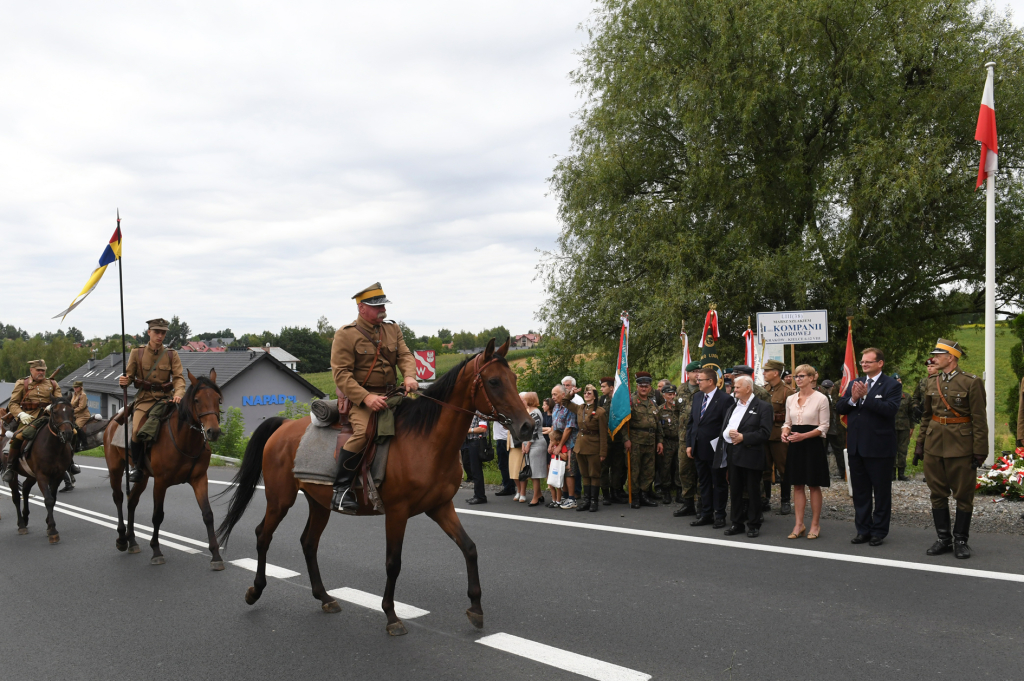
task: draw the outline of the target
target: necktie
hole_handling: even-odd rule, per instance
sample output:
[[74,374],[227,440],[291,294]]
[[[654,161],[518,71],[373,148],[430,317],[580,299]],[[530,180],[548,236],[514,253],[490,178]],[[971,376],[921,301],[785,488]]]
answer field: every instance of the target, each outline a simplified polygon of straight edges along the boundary
[[[867,378],[865,382],[867,388],[867,392],[869,393],[873,385],[874,380],[870,378]],[[864,398],[862,398],[861,403],[863,403],[866,398],[866,393]]]
[[709,401],[709,396],[705,393],[704,398],[702,404],[700,416],[702,418],[708,405]]

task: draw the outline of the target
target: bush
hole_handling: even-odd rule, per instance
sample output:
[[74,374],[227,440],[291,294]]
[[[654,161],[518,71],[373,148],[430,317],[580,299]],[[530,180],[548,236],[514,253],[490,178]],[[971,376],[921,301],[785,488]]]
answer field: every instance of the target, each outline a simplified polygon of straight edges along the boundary
[[310,405],[303,402],[286,402],[284,410],[278,412],[278,416],[283,418],[295,420],[301,419],[310,414]]
[[249,438],[244,437],[245,424],[241,409],[237,407],[227,407],[226,414],[221,430],[221,435],[216,442],[212,442],[212,453],[219,456],[242,459]]

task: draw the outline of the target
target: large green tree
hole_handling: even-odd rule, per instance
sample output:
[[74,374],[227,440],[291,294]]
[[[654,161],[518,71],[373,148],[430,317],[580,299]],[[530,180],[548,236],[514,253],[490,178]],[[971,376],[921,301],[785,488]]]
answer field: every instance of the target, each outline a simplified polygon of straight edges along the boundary
[[680,318],[686,319],[695,341],[708,304],[717,303],[721,319],[723,359],[738,359],[747,317],[761,310],[829,309],[831,344],[800,348],[798,359],[813,360],[831,376],[842,362],[847,309],[854,309],[856,346],[877,345],[896,361],[920,351],[953,324],[954,316],[984,309],[984,192],[974,192],[979,150],[973,136],[988,60],[997,62],[995,87],[1000,149],[997,243],[997,299],[1001,310],[1020,306],[1024,265],[1024,192],[1015,180],[1024,132],[1024,36],[1010,22],[967,0],[688,0],[602,0],[588,28],[589,39],[573,77],[584,97],[569,155],[559,161],[551,180],[563,225],[557,248],[541,264],[550,295],[542,314],[551,331],[576,348],[612,349],[617,341],[620,311],[629,311],[633,321],[631,363],[656,365],[678,354]]

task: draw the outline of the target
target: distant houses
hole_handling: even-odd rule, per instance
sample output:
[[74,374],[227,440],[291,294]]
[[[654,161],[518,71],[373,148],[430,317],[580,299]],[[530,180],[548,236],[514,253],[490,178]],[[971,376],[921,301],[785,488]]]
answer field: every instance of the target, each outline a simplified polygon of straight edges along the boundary
[[514,335],[510,345],[512,349],[530,349],[536,347],[541,342],[541,338],[540,334],[532,333]]

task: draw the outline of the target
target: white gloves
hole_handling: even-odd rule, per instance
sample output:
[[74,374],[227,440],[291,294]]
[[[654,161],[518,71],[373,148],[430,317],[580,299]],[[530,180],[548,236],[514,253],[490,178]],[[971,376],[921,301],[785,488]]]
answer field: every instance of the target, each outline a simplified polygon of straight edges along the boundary
[[23,424],[27,424],[31,423],[32,419],[31,415],[24,411],[19,414],[19,419]]

